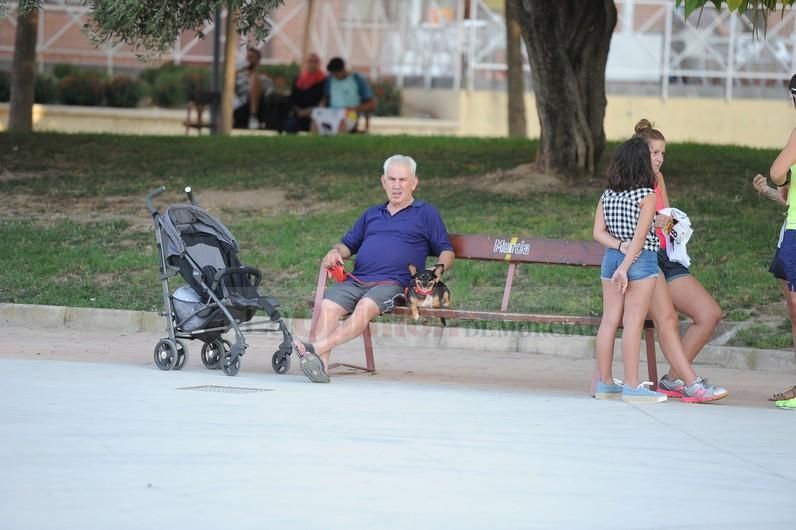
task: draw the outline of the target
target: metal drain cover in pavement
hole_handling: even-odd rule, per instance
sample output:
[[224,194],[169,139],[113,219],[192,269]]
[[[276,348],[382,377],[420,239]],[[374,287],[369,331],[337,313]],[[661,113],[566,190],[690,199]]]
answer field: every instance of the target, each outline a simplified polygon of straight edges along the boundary
[[260,392],[273,391],[273,389],[261,388],[233,387],[229,386],[209,385],[205,385],[201,386],[176,388],[179,390],[191,390],[207,392],[214,392],[225,393],[242,394]]

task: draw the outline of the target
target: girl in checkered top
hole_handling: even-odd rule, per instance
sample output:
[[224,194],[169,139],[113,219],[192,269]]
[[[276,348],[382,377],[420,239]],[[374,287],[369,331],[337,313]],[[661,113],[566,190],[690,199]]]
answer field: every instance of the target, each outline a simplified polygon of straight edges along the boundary
[[[651,383],[640,383],[638,372],[642,330],[659,273],[657,258],[659,243],[653,224],[656,207],[655,180],[647,144],[639,138],[632,138],[618,147],[607,170],[608,186],[598,203],[593,230],[593,238],[607,247],[601,269],[601,278],[603,297],[603,315],[596,339],[597,361],[600,378],[596,388],[596,398],[615,397],[630,402],[666,402],[666,395],[647,389]],[[625,379],[624,387],[613,380],[612,373],[613,344],[619,324],[623,325],[622,350]]]

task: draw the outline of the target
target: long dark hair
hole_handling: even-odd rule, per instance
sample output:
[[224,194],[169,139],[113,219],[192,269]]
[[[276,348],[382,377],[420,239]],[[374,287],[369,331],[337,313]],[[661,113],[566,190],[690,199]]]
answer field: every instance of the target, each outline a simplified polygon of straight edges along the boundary
[[791,103],[793,104],[794,108],[796,108],[796,74],[794,74],[791,79],[789,83],[789,91]]
[[618,146],[606,171],[608,186],[611,190],[618,192],[642,187],[655,188],[656,181],[651,164],[650,150],[647,144],[642,138],[634,137]]

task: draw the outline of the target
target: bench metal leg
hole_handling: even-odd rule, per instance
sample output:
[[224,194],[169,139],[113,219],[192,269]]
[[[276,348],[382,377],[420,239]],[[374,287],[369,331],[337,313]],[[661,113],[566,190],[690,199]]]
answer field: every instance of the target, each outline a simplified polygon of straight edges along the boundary
[[372,338],[370,324],[368,324],[363,332],[363,339],[365,351],[365,357],[366,361],[367,371],[371,372],[375,372],[375,365],[372,341]]
[[657,366],[656,354],[654,336],[654,330],[648,327],[645,331],[645,339],[647,359],[649,380],[653,383],[652,389],[657,390],[658,383]]
[[368,372],[375,372],[375,365],[370,324],[368,324],[362,334],[365,353],[366,367],[345,363],[331,363],[329,366],[330,369],[340,367],[344,367],[351,368]]

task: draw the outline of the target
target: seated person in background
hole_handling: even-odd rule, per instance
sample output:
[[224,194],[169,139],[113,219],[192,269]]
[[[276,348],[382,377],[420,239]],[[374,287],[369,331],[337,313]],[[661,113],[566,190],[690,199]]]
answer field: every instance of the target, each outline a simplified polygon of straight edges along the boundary
[[327,66],[327,70],[330,74],[326,81],[324,89],[324,96],[320,106],[312,111],[312,131],[322,134],[332,134],[352,132],[356,130],[359,113],[364,112],[373,112],[376,108],[376,100],[370,87],[363,77],[357,73],[347,71],[343,59],[337,57],[330,60]]
[[285,129],[286,133],[293,133],[310,130],[311,120],[310,116],[313,109],[318,106],[323,98],[326,75],[321,69],[319,55],[310,52],[305,59],[303,68],[294,82],[289,97],[291,109]]
[[[370,321],[381,314],[390,312],[411,281],[408,264],[425,267],[428,256],[436,256],[444,271],[450,270],[454,260],[453,248],[439,212],[435,207],[414,197],[414,192],[418,184],[415,161],[409,156],[393,155],[384,162],[381,184],[388,200],[370,208],[363,213],[354,225],[322,259],[322,266],[326,268],[343,263],[343,259],[357,255],[353,272],[347,280],[329,287],[321,304],[313,342],[294,341],[293,346],[301,358],[301,368],[310,381],[317,383],[329,383],[327,369],[332,350],[362,334]],[[348,314],[349,318],[340,323],[340,319]]]
[[233,109],[233,127],[239,129],[256,129],[265,126],[265,98],[273,89],[272,81],[263,73],[258,71],[259,64],[261,57],[259,50],[250,47],[247,51],[247,66],[237,71]]

